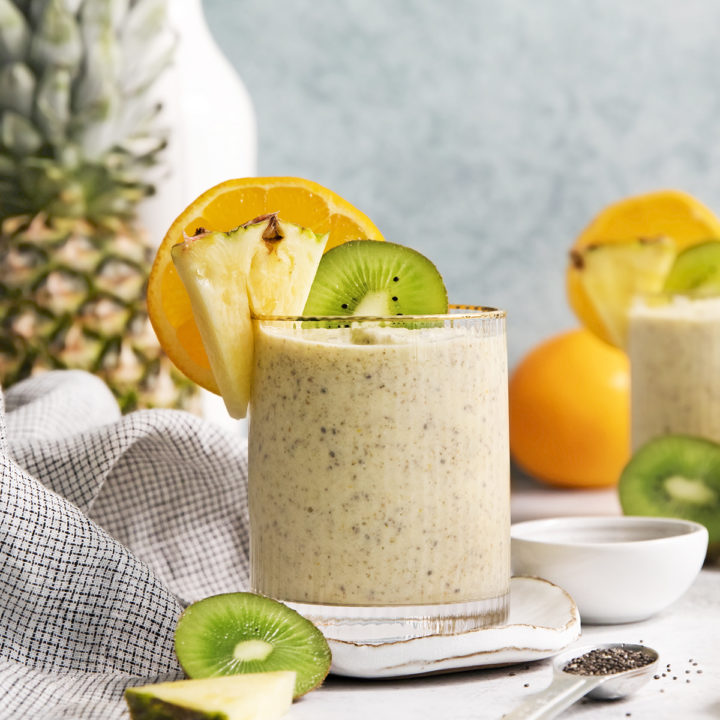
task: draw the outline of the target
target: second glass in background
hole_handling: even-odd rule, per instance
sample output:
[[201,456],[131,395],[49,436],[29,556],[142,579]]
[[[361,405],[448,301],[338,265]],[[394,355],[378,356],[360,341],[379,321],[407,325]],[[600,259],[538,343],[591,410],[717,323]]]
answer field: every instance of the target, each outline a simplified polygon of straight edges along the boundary
[[659,295],[638,299],[630,312],[628,351],[631,369],[631,435],[633,451],[654,437],[671,434],[688,434],[720,442],[720,298],[699,298]]

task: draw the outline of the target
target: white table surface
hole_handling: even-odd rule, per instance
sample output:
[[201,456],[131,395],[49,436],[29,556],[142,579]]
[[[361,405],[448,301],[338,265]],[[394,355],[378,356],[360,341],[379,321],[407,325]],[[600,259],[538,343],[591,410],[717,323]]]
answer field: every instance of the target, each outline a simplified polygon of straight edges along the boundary
[[[560,717],[605,720],[631,718],[635,720],[700,720],[720,718],[720,567],[704,568],[688,593],[670,608],[651,619],[638,623],[610,626],[584,626],[580,639],[571,647],[600,642],[645,643],[660,653],[660,678],[652,679],[633,696],[620,701],[606,702],[582,700],[564,712]],[[550,659],[505,668],[468,671],[431,677],[384,680],[359,680],[330,676],[322,687],[296,702],[285,717],[290,720],[498,720],[530,694],[542,690],[550,683],[552,672]],[[517,476],[513,481],[512,521],[563,515],[607,515],[620,513],[614,490],[586,491],[556,490]]]

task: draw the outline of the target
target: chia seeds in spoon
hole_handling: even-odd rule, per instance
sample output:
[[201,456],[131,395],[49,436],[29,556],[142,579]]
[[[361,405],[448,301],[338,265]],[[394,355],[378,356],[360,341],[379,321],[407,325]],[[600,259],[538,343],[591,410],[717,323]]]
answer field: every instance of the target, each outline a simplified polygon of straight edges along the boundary
[[653,658],[649,656],[640,650],[624,648],[619,646],[616,647],[594,649],[568,662],[563,668],[563,672],[572,674],[597,676],[615,674],[643,667],[653,662]]

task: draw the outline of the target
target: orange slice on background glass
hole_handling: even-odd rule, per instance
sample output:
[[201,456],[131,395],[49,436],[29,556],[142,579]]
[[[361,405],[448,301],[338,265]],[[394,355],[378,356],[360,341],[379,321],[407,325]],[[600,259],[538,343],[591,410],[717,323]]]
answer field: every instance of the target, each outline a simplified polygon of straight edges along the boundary
[[[720,237],[720,221],[712,211],[691,195],[677,190],[662,190],[624,199],[605,208],[582,232],[572,247],[566,274],[567,295],[571,307],[582,324],[597,336],[613,345],[623,347],[622,332],[618,332],[617,327],[622,328],[634,292],[650,292],[662,289],[665,278],[673,259],[661,250],[660,238],[670,239],[674,247],[673,253],[695,244]],[[625,262],[633,257],[644,264],[644,273],[634,273],[628,268],[618,268],[618,277],[623,276],[623,282],[601,284],[588,282],[587,270],[592,271],[591,264],[582,262],[589,252],[602,251],[603,246],[625,244],[625,249],[607,253],[607,262],[601,262],[607,278],[608,262]],[[633,244],[637,245],[644,258],[633,252]],[[637,287],[633,287],[632,277],[637,278]],[[615,322],[608,323],[608,317],[615,317]]]
[[159,341],[169,358],[190,379],[207,390],[219,393],[192,311],[189,297],[172,261],[170,247],[183,241],[185,235],[193,235],[200,228],[209,231],[229,231],[258,216],[277,211],[281,219],[309,228],[319,234],[329,232],[328,249],[354,239],[383,239],[379,230],[368,217],[334,192],[314,182],[295,177],[252,177],[228,180],[208,190],[189,205],[174,221],[158,249],[148,281],[147,298],[148,314]]

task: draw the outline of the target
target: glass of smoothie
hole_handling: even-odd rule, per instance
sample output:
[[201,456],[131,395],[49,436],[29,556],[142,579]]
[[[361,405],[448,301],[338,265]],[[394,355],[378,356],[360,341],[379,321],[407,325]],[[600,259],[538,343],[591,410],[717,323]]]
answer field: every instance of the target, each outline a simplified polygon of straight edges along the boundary
[[628,351],[631,369],[631,429],[633,450],[656,436],[679,433],[697,436],[720,442],[720,297],[694,297],[683,295],[656,295],[637,299],[629,314]]
[[388,639],[435,633],[450,634],[504,621],[507,613],[510,571],[507,363],[504,311],[489,308],[455,306],[445,315],[388,317],[254,318],[255,351],[249,429],[249,491],[251,534],[251,581],[253,590],[290,604],[334,637]]

